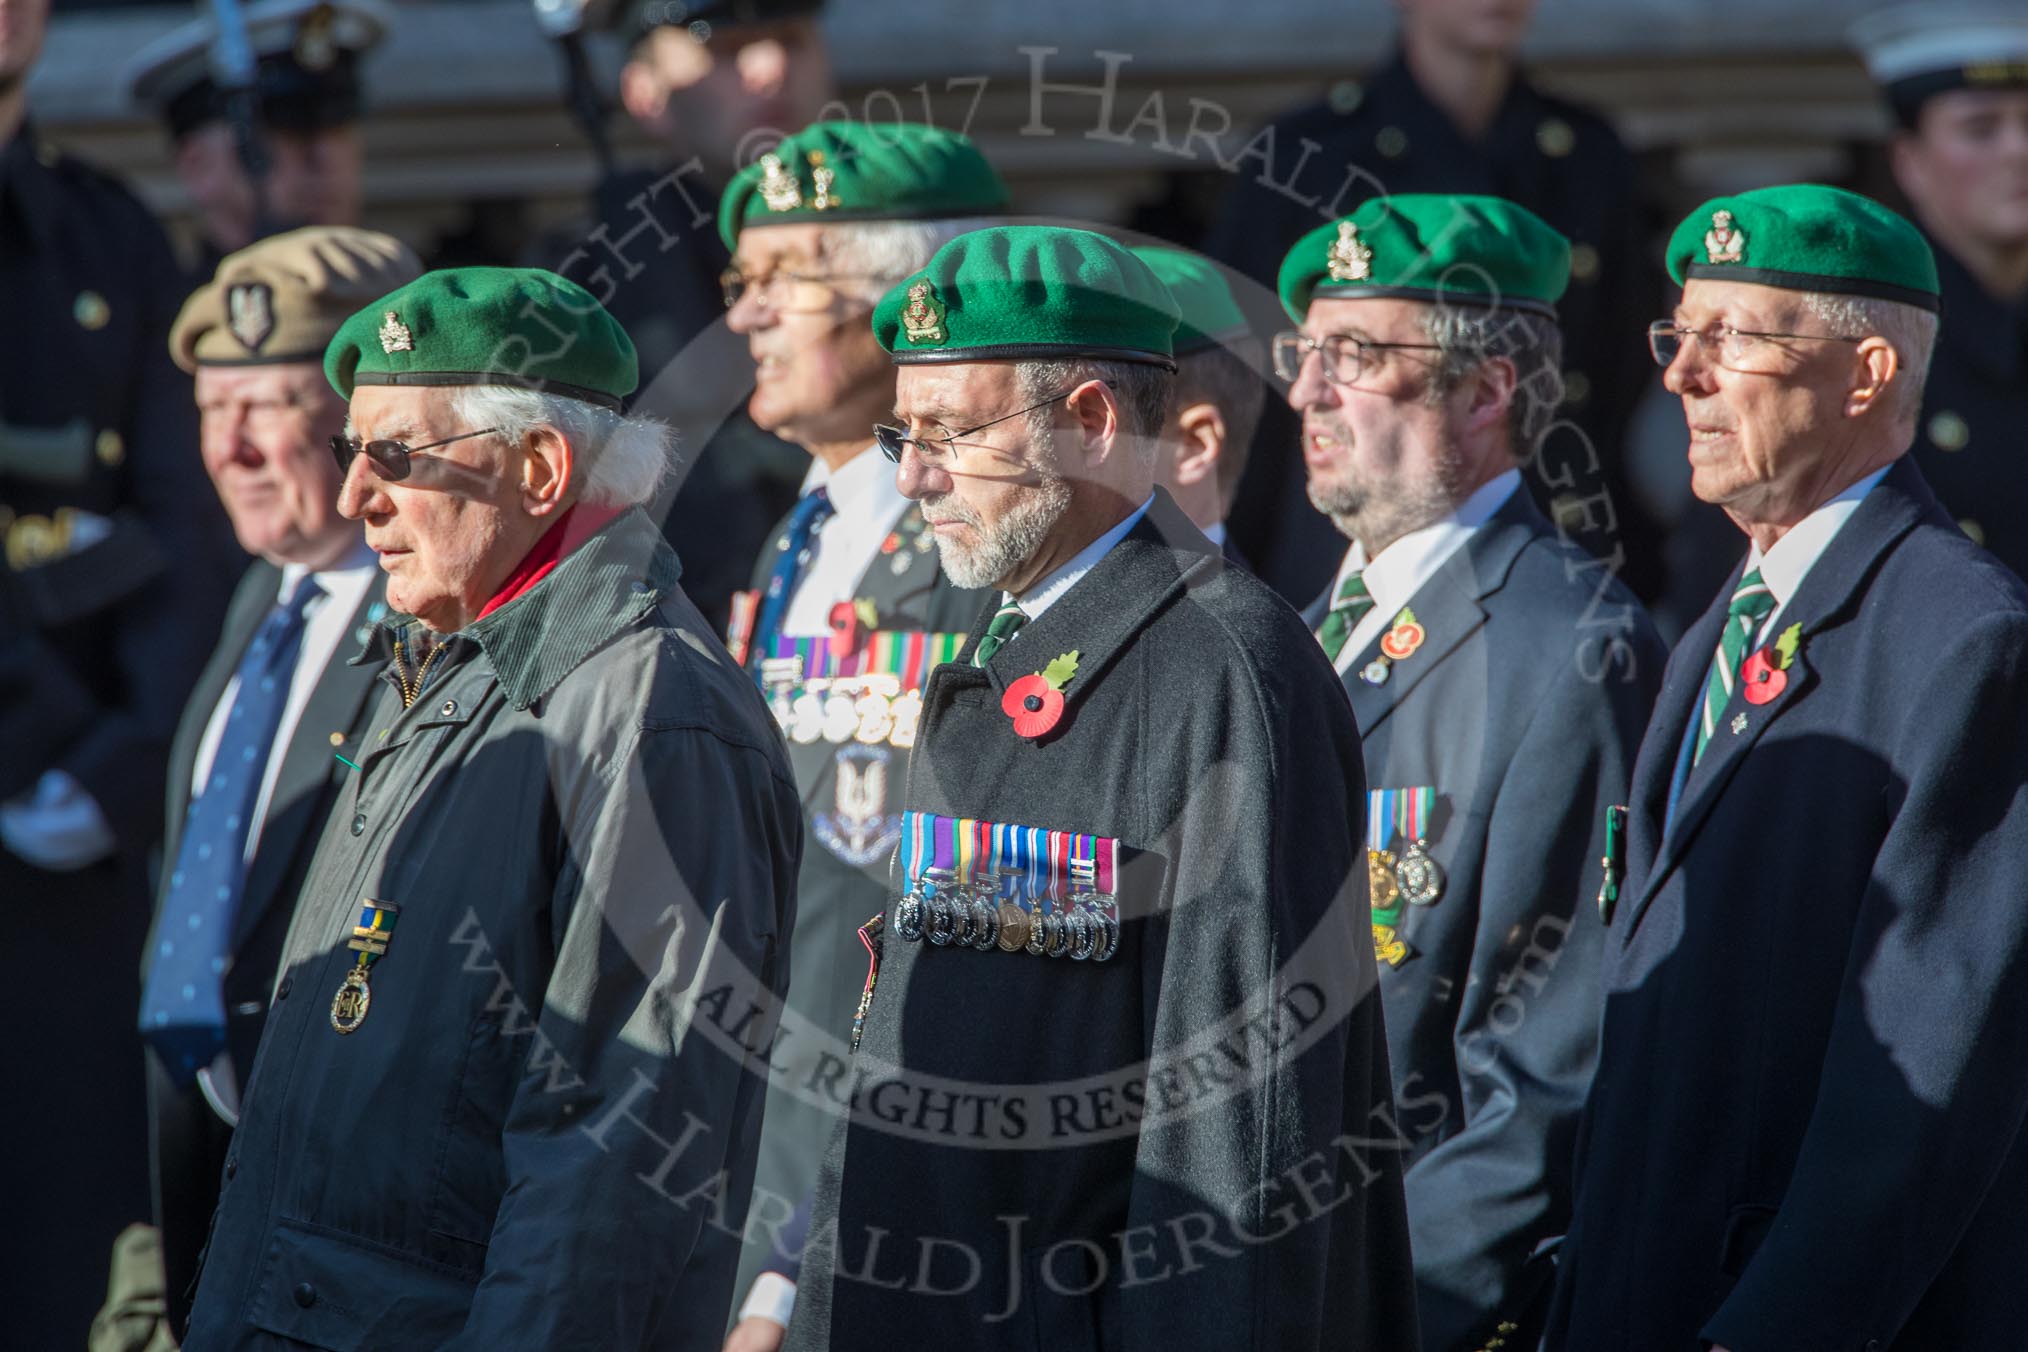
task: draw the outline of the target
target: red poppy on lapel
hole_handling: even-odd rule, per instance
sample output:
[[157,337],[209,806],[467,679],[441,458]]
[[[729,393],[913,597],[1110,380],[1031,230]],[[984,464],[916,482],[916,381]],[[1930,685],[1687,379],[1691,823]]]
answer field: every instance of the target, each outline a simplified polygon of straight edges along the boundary
[[859,636],[859,616],[852,601],[840,601],[831,608],[828,618],[833,644],[847,651],[856,650]]
[[1742,666],[1740,676],[1744,697],[1750,704],[1759,705],[1772,701],[1785,689],[1788,677],[1770,650],[1764,648],[1748,656]]
[[1061,718],[1065,705],[1062,687],[1075,675],[1080,654],[1074,650],[1055,658],[1040,672],[1019,678],[1010,684],[1002,700],[1002,711],[1011,718],[1016,735],[1029,739],[1038,738],[1053,729]]
[[1380,641],[1379,646],[1382,653],[1393,661],[1401,661],[1413,655],[1425,641],[1426,634],[1411,609],[1405,607],[1397,616],[1393,624]]

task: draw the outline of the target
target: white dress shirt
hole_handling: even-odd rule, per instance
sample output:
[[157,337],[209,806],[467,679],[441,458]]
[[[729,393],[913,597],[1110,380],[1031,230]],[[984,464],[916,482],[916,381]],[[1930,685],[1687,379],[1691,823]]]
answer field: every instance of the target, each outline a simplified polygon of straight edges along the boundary
[[1756,635],[1756,648],[1777,632],[1777,623],[1805,576],[1866,495],[1887,474],[1886,466],[1849,486],[1792,527],[1764,555],[1757,543],[1750,548],[1745,573],[1758,569],[1776,603]]
[[831,610],[839,603],[854,600],[862,577],[877,557],[881,543],[893,532],[911,501],[896,488],[895,467],[871,444],[836,471],[815,460],[803,484],[803,493],[826,488],[834,511],[813,537],[810,556],[784,614],[780,632],[785,635],[807,636],[829,634]]
[[[304,637],[279,725],[269,749],[243,856],[249,861],[254,857],[274,786],[302,714],[323,673],[353,629],[352,619],[379,571],[375,555],[362,542],[333,568],[313,573],[299,565],[285,565],[275,598],[277,604],[290,598],[306,576],[313,577],[324,594],[306,606]],[[237,673],[228,682],[206,726],[193,761],[191,793],[193,800],[202,792],[238,690]]]
[[1334,664],[1341,674],[1350,669],[1367,646],[1393,625],[1394,617],[1469,538],[1506,503],[1521,484],[1518,470],[1507,470],[1476,489],[1449,517],[1400,537],[1369,562],[1361,543],[1353,542],[1331,584],[1329,597],[1335,597],[1345,580],[1354,573],[1360,573],[1374,604],[1350,632]]

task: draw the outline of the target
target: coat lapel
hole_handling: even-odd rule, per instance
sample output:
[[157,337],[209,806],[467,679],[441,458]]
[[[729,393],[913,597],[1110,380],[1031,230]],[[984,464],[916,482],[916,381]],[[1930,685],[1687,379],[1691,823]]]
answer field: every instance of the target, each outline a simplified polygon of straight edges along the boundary
[[[1800,624],[1801,647],[1786,673],[1787,683],[1774,700],[1755,706],[1737,688],[1723,711],[1703,757],[1688,774],[1673,817],[1661,826],[1669,788],[1740,568],[1736,570],[1716,602],[1678,648],[1687,658],[1667,684],[1648,738],[1668,737],[1652,747],[1645,744],[1638,786],[1644,811],[1636,830],[1659,831],[1659,844],[1627,917],[1630,936],[1660,886],[1677,867],[1722,794],[1771,725],[1827,676],[1811,666],[1807,650],[1812,636],[1839,622],[1862,599],[1865,587],[1882,559],[1926,514],[1940,510],[1918,472],[1904,456],[1860,504],[1808,571],[1795,596],[1783,607],[1768,643],[1792,624]],[[1654,835],[1630,837],[1631,858],[1639,860]]]
[[[379,667],[356,666],[344,660],[358,644],[354,637],[366,624],[370,609],[385,598],[386,574],[379,571],[350,618],[348,628],[313,689],[295,727],[271,793],[260,839],[234,926],[235,945],[249,935],[272,903],[307,830],[322,825],[321,803],[323,786],[338,775],[351,773],[335,758],[342,752],[357,761],[360,752],[354,737],[362,706],[377,694]],[[334,744],[333,735],[341,735],[346,741]]]
[[1407,605],[1426,635],[1422,644],[1411,656],[1388,663],[1386,680],[1375,684],[1362,675],[1382,654],[1377,638],[1342,675],[1362,736],[1377,727],[1433,669],[1485,623],[1486,612],[1480,601],[1503,587],[1517,557],[1530,540],[1550,529],[1524,487],[1517,487],[1507,501],[1417,589]]

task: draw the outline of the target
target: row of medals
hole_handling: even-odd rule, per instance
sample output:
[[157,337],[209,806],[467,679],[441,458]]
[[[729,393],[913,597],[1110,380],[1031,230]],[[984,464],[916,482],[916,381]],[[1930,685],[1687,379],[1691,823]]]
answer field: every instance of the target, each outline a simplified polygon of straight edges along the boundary
[[1411,842],[1398,857],[1385,849],[1369,849],[1369,873],[1370,903],[1373,910],[1385,910],[1401,899],[1419,907],[1434,904],[1441,896],[1445,880],[1441,867],[1426,850],[1424,841],[1418,839]]
[[769,681],[764,663],[763,684],[767,686],[769,705],[785,735],[796,744],[809,745],[821,740],[838,746],[851,742],[908,749],[914,745],[923,708],[919,690],[902,691],[900,679],[892,675]]
[[897,902],[894,914],[895,932],[908,943],[927,939],[932,945],[968,947],[980,951],[1026,952],[1034,956],[1107,962],[1119,950],[1120,930],[1114,897],[1094,890],[1075,891],[1060,910],[1046,910],[1040,898],[1031,910],[1008,898],[1007,880],[1027,878],[1024,871],[1002,869],[1000,886],[981,873],[968,885],[960,883],[954,870],[934,867],[926,871]]

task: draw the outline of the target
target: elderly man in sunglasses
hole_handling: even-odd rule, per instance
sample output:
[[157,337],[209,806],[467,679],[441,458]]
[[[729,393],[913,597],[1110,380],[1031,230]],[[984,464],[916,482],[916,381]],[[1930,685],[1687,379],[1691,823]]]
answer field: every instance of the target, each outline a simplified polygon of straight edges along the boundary
[[822,1171],[790,1347],[845,1352],[910,1345],[966,1349],[1327,1346],[1406,1352],[1416,1346],[1391,1099],[1367,927],[1358,740],[1350,710],[1298,617],[1208,541],[1155,480],[1173,378],[1176,302],[1152,269],[1119,244],[1089,231],[1019,225],[963,234],[881,300],[872,325],[897,367],[895,420],[879,437],[933,529],[942,569],[962,586],[990,588],[965,649],[926,685],[888,908],[864,927],[873,962],[858,1009],[855,1112],[834,1135]]
[[[1532,1347],[1543,1325],[1554,1271],[1538,1247],[1568,1221],[1570,1143],[1593,1069],[1602,924],[1596,909],[1612,804],[1621,803],[1665,655],[1651,624],[1609,569],[1563,538],[1535,505],[1519,474],[1557,418],[1562,340],[1555,307],[1569,279],[1569,243],[1524,207],[1492,196],[1405,194],[1376,199],[1299,240],[1281,265],[1280,298],[1301,329],[1275,339],[1275,362],[1300,417],[1310,500],[1351,541],[1334,581],[1306,615],[1348,694],[1364,743],[1373,934],[1406,1157],[1405,1181],[1424,1348]],[[1591,501],[1599,524],[1612,520],[1604,494]]]
[[1983,1348],[2017,1342],[2028,1298],[2016,1276],[2028,1238],[2028,1053],[2028,909],[2022,903],[2028,824],[2028,587],[1959,531],[1909,457],[1938,328],[1939,275],[1929,247],[1911,223],[1866,198],[1819,185],[1788,185],[1715,198],[1689,215],[1668,240],[1667,267],[1683,288],[1675,312],[1649,336],[1688,425],[1690,486],[1746,537],[1731,578],[1676,648],[1633,775],[1624,883],[1608,931],[1601,1057],[1577,1141],[1575,1203],[1546,1344],[1551,1349]]
[[[617,411],[637,380],[633,345],[589,293],[545,271],[478,268],[428,274],[353,313],[327,347],[324,374],[350,406],[338,510],[364,524],[394,612],[367,630],[361,661],[380,675],[368,733],[336,751],[343,783],[282,944],[280,975],[230,1151],[185,1345],[227,1349],[275,1346],[714,1348],[723,1329],[751,1179],[764,1080],[756,1071],[785,981],[801,823],[790,766],[760,697],[677,586],[678,562],[641,508],[668,471],[668,430]],[[219,916],[165,912],[164,942],[205,945]],[[165,992],[166,1034],[181,1018],[176,991]]]

